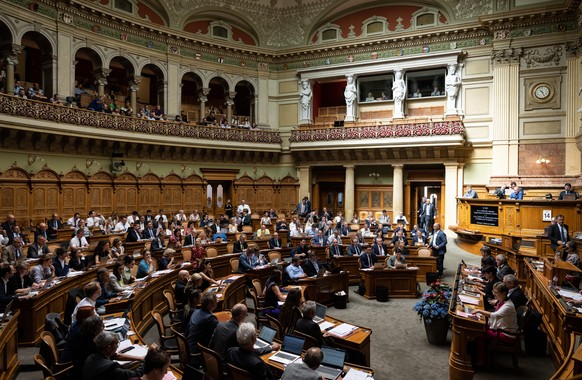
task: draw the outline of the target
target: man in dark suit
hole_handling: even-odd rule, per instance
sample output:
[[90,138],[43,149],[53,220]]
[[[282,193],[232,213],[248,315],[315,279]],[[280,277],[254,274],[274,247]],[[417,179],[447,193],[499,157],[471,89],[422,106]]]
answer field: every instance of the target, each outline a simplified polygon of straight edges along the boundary
[[430,198],[426,199],[426,200],[421,213],[420,216],[423,221],[423,225],[424,229],[430,233],[432,229],[436,213],[435,205],[431,202]]
[[394,235],[394,236],[391,242],[394,246],[398,245],[400,242],[404,242],[404,245],[407,246],[408,244],[408,242],[406,236],[404,235],[404,231],[403,229],[399,229]]
[[[217,300],[215,292],[205,292],[201,299],[201,307],[195,310],[191,317],[188,325],[187,336],[190,349],[190,353],[197,354],[199,351],[197,344],[199,343],[204,346],[208,347],[210,340],[215,329],[218,324],[218,318],[212,313],[217,306]],[[202,364],[199,358],[199,362],[191,364]]]
[[27,258],[37,258],[43,255],[51,253],[50,252],[46,243],[47,242],[46,238],[41,235],[39,235],[36,239],[35,243],[30,245],[27,252]]
[[65,249],[59,248],[55,251],[56,256],[53,260],[52,264],[55,269],[55,275],[58,277],[66,276],[70,270],[69,265],[69,253]]
[[556,224],[552,224],[549,228],[548,233],[548,237],[551,243],[551,247],[554,251],[563,245],[570,240],[568,232],[569,231],[568,226],[564,224],[564,216],[560,214],[556,216]]
[[137,222],[132,223],[132,228],[129,229],[127,233],[126,239],[125,241],[129,243],[133,242],[137,242],[142,239],[141,238],[139,230],[140,225],[138,220]]
[[308,197],[304,197],[302,200],[296,207],[293,211],[293,213],[297,212],[299,217],[300,218],[305,219],[311,212],[311,203],[308,199]]
[[52,215],[52,219],[51,219],[47,221],[48,227],[48,231],[50,235],[48,240],[53,240],[57,238],[56,231],[63,228],[63,225],[59,218],[58,213],[57,215],[56,213]]
[[234,243],[233,249],[233,253],[237,253],[244,252],[246,251],[248,247],[248,243],[246,243],[246,234],[242,233],[239,238],[239,240]]
[[434,231],[432,239],[430,246],[433,251],[433,255],[437,256],[437,269],[440,276],[443,276],[444,266],[444,257],[446,253],[447,238],[445,233],[441,229],[440,223],[435,223],[433,226],[433,231]]
[[575,198],[573,199],[577,199],[579,198],[579,194],[573,191],[572,192],[572,187],[570,183],[566,183],[564,187],[565,187],[565,190],[560,192],[558,200],[563,200],[569,196]]
[[249,322],[245,322],[240,325],[236,334],[238,347],[233,347],[228,349],[225,356],[226,362],[245,370],[253,375],[253,379],[274,380],[274,378],[268,366],[255,351],[254,346],[257,339],[255,326]]
[[326,245],[327,239],[324,235],[322,230],[318,230],[317,234],[315,235],[311,241],[311,246],[325,247]]
[[140,377],[143,373],[143,365],[135,370],[126,369],[115,361],[111,360],[111,357],[114,356],[119,345],[118,337],[115,333],[108,331],[102,331],[94,340],[96,348],[96,353],[91,355],[87,358],[83,367],[82,378],[86,380],[115,379],[127,379],[136,377]]
[[8,292],[10,295],[23,294],[27,294],[30,289],[35,289],[39,287],[33,282],[30,276],[29,267],[29,263],[24,261],[16,263],[16,273],[9,279],[8,284]]
[[362,248],[357,238],[353,238],[350,246],[348,246],[347,252],[349,256],[360,256],[361,252],[362,252]]
[[12,232],[13,225],[14,226],[16,225],[16,221],[14,215],[10,214],[7,217],[6,221],[2,223],[2,227],[8,235],[9,234]]
[[245,273],[253,269],[259,264],[258,259],[255,255],[253,248],[248,248],[239,256],[238,273]]
[[331,244],[328,249],[329,251],[329,258],[330,260],[338,256],[343,256],[344,254],[342,247],[343,246],[340,246],[338,241],[337,239],[333,239]]
[[305,271],[306,275],[310,277],[312,276],[316,276],[318,273],[320,269],[324,268],[324,264],[318,261],[316,252],[310,251],[309,250],[308,259],[305,263]]
[[35,231],[35,240],[37,236],[41,236],[45,237],[46,240],[49,240],[49,236],[48,227],[46,223],[39,223],[36,230]]
[[245,210],[244,212],[243,210],[242,221],[242,225],[245,226],[250,226],[252,225],[251,220],[251,215]]
[[175,298],[177,302],[182,305],[186,304],[185,288],[187,284],[190,277],[188,270],[179,270],[178,277],[174,291]]
[[291,252],[291,258],[293,258],[296,256],[302,258],[306,256],[309,250],[309,248],[306,242],[306,239],[302,239],[300,242],[299,246],[295,247]]
[[382,256],[389,255],[389,254],[388,250],[381,237],[377,237],[373,245],[373,253],[378,256]]
[[269,238],[268,244],[270,249],[281,249],[282,247],[282,241],[279,237],[278,233],[276,232],[275,231],[270,239]]
[[295,330],[312,337],[318,342],[318,346],[321,347],[324,343],[324,336],[322,333],[319,325],[313,321],[316,313],[316,304],[313,300],[309,300],[304,302],[301,308],[302,314],[303,316],[297,320],[294,330]]
[[11,302],[16,296],[10,295],[9,291],[8,282],[11,275],[11,266],[5,266],[0,268],[0,306],[4,306]]
[[[238,347],[238,343],[236,337],[236,333],[239,327],[245,320],[248,315],[248,310],[245,304],[239,303],[234,306],[231,311],[231,320],[224,322],[220,322],[217,326],[210,340],[209,347],[223,357],[228,349],[232,347]],[[262,347],[255,350],[258,355],[262,355],[278,349],[281,346],[277,343],[272,343],[271,346]]]
[[164,240],[164,236],[163,234],[159,234],[152,240],[151,247],[151,251],[153,252],[157,252],[165,250]]
[[516,309],[526,304],[528,300],[523,291],[519,285],[518,281],[515,275],[511,274],[508,274],[503,277],[503,283],[509,288],[508,297],[512,302]]
[[320,217],[322,218],[324,217],[329,221],[333,220],[333,216],[331,212],[326,209],[328,208],[324,207],[323,209]]
[[[157,234],[156,233],[156,229],[153,228],[153,222],[150,220],[151,221],[147,221],[144,229],[142,233],[144,239],[148,239],[150,240],[155,238]],[[185,243],[184,245],[189,245]],[[192,245],[194,244],[189,244]]]
[[28,244],[28,240],[25,235],[21,233],[21,231],[20,226],[16,225],[12,225],[12,229],[11,233],[10,230],[5,230],[8,234],[9,243],[10,245],[15,237],[20,237],[22,240],[24,244]]
[[376,255],[372,252],[372,246],[367,246],[365,252],[360,255],[360,258],[361,268],[364,269],[373,267],[375,263],[377,263],[378,260]]

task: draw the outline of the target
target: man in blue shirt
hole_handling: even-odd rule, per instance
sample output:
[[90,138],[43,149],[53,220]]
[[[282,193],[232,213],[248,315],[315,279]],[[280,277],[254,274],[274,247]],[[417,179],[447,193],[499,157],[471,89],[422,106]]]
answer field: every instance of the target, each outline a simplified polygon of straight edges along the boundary
[[523,190],[516,185],[513,187],[513,191],[510,196],[510,199],[521,200],[523,199]]
[[247,248],[244,253],[242,253],[239,257],[238,273],[246,273],[249,271],[254,269],[258,264],[258,259],[254,252],[254,248]]
[[302,260],[297,256],[295,256],[292,261],[291,265],[287,266],[286,271],[289,276],[290,280],[297,280],[297,279],[306,277],[306,275],[303,270],[300,264],[300,260]]

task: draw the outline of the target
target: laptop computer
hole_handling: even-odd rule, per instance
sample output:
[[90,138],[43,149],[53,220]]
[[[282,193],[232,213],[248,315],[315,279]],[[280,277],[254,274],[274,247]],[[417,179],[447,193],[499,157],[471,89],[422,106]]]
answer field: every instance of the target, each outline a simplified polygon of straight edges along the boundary
[[316,314],[314,318],[313,319],[314,322],[319,323],[323,321],[324,321],[325,315],[326,315],[327,307],[324,305],[317,303],[316,304]]
[[11,309],[13,305],[14,299],[7,304],[1,317],[0,318],[0,323],[2,323],[7,322],[10,318],[11,314]]
[[258,337],[256,343],[255,341],[254,348],[256,349],[263,348],[271,345],[276,335],[277,331],[269,326],[263,325],[261,329]]
[[305,339],[301,338],[291,335],[286,335],[283,340],[281,348],[282,349],[268,359],[270,360],[281,363],[285,365],[289,364],[295,360],[300,357],[302,350],[304,345]]
[[378,262],[373,265],[373,269],[384,269],[384,263],[380,262]]
[[344,350],[327,347],[321,347],[321,351],[323,354],[323,359],[320,365],[316,370],[323,378],[327,379],[336,380],[341,374],[343,370],[345,359],[346,353]]

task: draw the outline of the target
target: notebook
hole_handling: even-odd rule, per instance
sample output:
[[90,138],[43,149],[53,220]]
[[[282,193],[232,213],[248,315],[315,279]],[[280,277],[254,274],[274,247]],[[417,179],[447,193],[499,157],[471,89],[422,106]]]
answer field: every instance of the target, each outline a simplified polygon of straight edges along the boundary
[[275,336],[276,336],[277,331],[269,326],[263,325],[261,329],[260,333],[254,346],[255,349],[263,348],[271,345]]
[[323,378],[332,380],[336,380],[341,374],[343,370],[345,359],[346,353],[344,350],[327,347],[324,346],[320,349],[323,354],[323,359],[320,365],[316,370]]
[[304,345],[305,339],[290,335],[286,335],[283,340],[281,348],[278,352],[269,358],[269,360],[275,361],[286,365],[290,363],[300,357],[302,350]]
[[317,303],[316,306],[316,315],[313,319],[314,322],[318,323],[324,321],[325,315],[326,315],[327,307],[324,305]]

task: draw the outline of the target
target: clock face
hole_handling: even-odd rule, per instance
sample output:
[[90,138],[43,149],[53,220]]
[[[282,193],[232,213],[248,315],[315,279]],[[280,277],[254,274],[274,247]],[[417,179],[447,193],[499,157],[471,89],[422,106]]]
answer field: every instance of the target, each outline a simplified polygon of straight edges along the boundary
[[534,91],[534,96],[538,99],[543,100],[547,98],[550,94],[550,88],[546,85],[539,85],[541,86],[537,86]]

